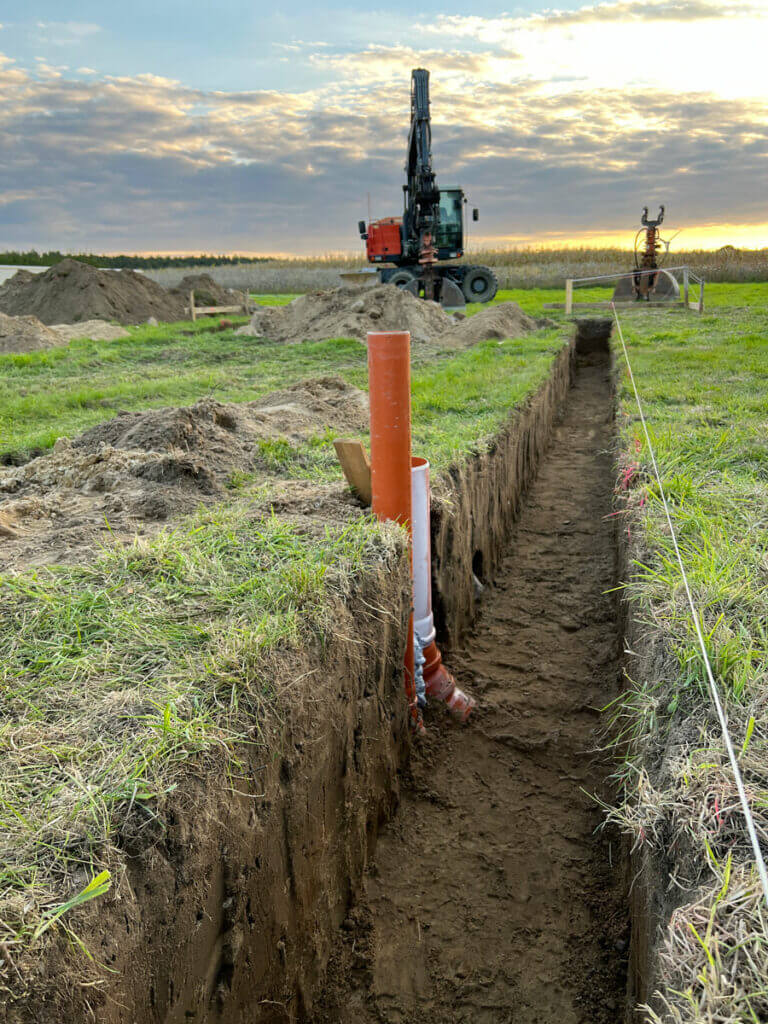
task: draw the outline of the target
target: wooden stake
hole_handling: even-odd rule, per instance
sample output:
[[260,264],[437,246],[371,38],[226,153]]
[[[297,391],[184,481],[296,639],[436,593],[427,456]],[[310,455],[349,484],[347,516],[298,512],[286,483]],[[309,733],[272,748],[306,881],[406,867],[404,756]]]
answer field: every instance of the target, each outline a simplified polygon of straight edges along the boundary
[[192,321],[195,322],[196,320],[195,297],[194,294],[194,290],[191,290],[189,294],[190,296],[190,313]]
[[372,500],[371,479],[371,467],[364,448],[360,441],[351,439],[334,439],[334,446],[345,477],[352,488],[363,503],[369,506]]
[[573,294],[573,279],[566,279],[565,302],[565,314],[572,314]]

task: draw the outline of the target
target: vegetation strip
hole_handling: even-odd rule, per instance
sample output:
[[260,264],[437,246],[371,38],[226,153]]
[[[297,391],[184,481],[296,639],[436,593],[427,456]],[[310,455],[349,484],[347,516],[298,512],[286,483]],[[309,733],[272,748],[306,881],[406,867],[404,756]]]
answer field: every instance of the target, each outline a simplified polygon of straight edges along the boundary
[[743,812],[747,829],[755,856],[755,860],[768,910],[768,875],[756,832],[750,806],[746,796],[740,770],[723,710],[718,685],[715,681],[701,628],[700,616],[692,597],[688,578],[681,554],[668,503],[636,383],[616,309],[612,307],[613,313],[637,406],[649,457],[651,462],[671,540],[690,610],[695,633],[701,652],[711,697],[717,713]]
[[[721,732],[711,705],[703,660],[685,596],[660,495],[633,405],[631,388],[623,390],[622,481],[627,542],[632,563],[626,589],[632,614],[626,691],[612,709],[624,761],[617,773],[623,799],[611,815],[632,836],[638,879],[638,910],[652,913],[645,934],[652,944],[650,983],[658,990],[646,1019],[659,1022],[730,1022],[765,1019],[768,1014],[768,933],[759,882]],[[768,447],[765,441],[768,311],[763,307],[720,310],[693,323],[686,315],[648,309],[621,315],[663,484],[678,530],[681,555],[687,568],[694,602],[701,611],[706,652],[722,685],[725,709],[762,848],[768,846],[768,792],[764,772],[768,749],[768,574],[767,567]]]

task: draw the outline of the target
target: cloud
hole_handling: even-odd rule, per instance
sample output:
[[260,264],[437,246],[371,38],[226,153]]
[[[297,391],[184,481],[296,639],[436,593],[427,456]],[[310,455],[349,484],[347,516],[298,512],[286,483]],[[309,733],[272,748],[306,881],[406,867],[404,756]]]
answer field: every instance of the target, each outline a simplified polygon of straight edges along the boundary
[[80,44],[102,32],[102,28],[97,24],[89,22],[67,21],[60,22],[56,21],[36,21],[36,37],[38,41],[54,45],[67,46]]
[[[312,45],[301,59],[320,72],[323,85],[301,91],[262,90],[230,92],[198,89],[159,75],[109,76],[42,63],[27,71],[0,55],[0,197],[0,245],[172,250],[306,251],[356,247],[355,222],[366,213],[366,193],[372,193],[374,216],[393,215],[399,211],[408,122],[410,68],[421,64],[432,70],[433,154],[440,182],[463,184],[480,211],[483,236],[525,239],[632,228],[642,206],[666,202],[673,228],[714,221],[756,225],[765,221],[765,204],[756,183],[768,172],[768,113],[758,78],[738,77],[745,50],[764,45],[755,31],[730,60],[727,49],[699,75],[698,64],[709,51],[691,46],[693,71],[685,89],[665,63],[667,50],[650,70],[634,23],[597,18],[597,22],[551,29],[535,18],[523,19],[524,30],[498,35],[494,19],[460,19],[453,27],[472,29],[473,48],[460,47],[444,33],[428,48],[374,45],[343,51]],[[726,71],[728,89],[713,93],[713,67]],[[747,15],[734,14],[727,23],[748,24]],[[681,38],[673,32],[665,44],[675,50]],[[700,21],[681,26],[686,39]],[[723,39],[721,22],[710,37]]]

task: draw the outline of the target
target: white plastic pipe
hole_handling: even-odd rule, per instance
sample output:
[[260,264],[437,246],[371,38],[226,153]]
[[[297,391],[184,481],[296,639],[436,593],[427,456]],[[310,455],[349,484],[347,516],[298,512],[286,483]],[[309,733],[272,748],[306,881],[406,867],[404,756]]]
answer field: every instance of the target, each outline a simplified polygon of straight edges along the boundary
[[430,491],[429,482],[429,463],[425,458],[413,457],[411,475],[412,503],[412,541],[414,596],[414,631],[419,637],[424,648],[434,641],[436,634],[432,610],[431,581]]

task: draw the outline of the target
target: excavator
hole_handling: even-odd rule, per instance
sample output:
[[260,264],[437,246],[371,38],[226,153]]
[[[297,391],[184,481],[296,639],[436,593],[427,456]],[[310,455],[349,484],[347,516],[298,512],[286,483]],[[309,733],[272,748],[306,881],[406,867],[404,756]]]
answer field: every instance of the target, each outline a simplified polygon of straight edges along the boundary
[[[429,87],[429,70],[419,68],[412,71],[411,86],[411,120],[405,169],[404,208],[402,216],[374,220],[368,225],[362,220],[358,225],[361,238],[365,241],[368,263],[380,265],[379,280],[409,291],[416,296],[439,302],[448,309],[462,308],[466,302],[489,302],[495,295],[499,285],[491,268],[461,264],[439,265],[443,262],[463,257],[467,200],[461,187],[439,188],[432,165]],[[472,209],[472,221],[478,221],[478,209]]]

